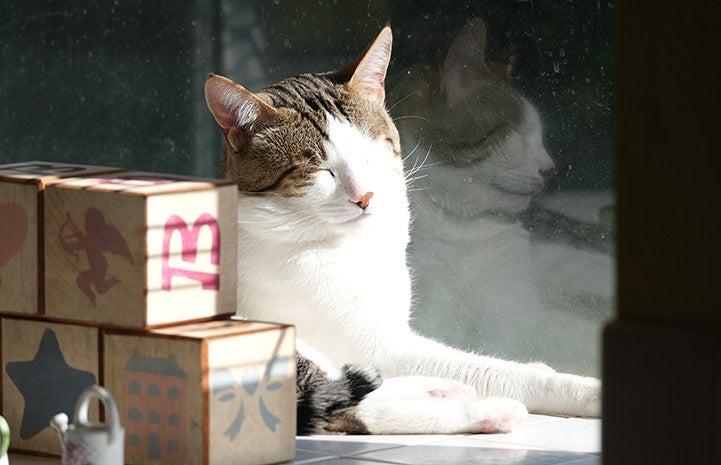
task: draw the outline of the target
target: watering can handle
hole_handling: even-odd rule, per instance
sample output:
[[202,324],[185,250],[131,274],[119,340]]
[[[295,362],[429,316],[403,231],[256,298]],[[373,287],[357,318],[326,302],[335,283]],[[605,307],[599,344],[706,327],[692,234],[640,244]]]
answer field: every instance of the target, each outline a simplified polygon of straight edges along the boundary
[[82,392],[76,404],[74,413],[75,423],[79,425],[88,426],[88,420],[87,416],[89,403],[93,397],[98,397],[105,407],[106,419],[110,429],[109,442],[113,443],[118,440],[121,433],[121,429],[117,407],[111,394],[105,389],[97,385],[91,385]]

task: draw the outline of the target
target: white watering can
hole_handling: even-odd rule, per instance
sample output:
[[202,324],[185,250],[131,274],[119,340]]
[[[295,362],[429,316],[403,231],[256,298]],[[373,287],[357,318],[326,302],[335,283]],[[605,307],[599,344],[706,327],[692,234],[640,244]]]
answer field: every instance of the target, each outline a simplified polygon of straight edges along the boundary
[[[62,465],[124,465],[124,443],[125,431],[120,424],[118,411],[114,400],[108,391],[96,384],[85,389],[78,399],[75,406],[74,421],[73,425],[68,425],[68,417],[64,412],[54,416],[50,423],[53,428],[58,431],[63,449],[62,460]],[[94,397],[98,397],[105,407],[106,423],[89,423],[87,414],[90,400]]]
[[9,446],[10,438],[10,432],[8,424],[6,420],[0,415],[0,465],[8,465],[8,460],[7,451]]

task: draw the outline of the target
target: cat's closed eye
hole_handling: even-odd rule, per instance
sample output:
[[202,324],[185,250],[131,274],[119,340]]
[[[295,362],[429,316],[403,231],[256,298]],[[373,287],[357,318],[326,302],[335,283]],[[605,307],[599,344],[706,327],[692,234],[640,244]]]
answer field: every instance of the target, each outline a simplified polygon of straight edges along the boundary
[[333,170],[329,168],[319,168],[315,174],[314,184],[316,188],[329,194],[337,188],[338,184],[337,173]]
[[481,132],[479,133],[471,132],[469,136],[478,136],[470,139],[458,139],[449,144],[452,148],[461,149],[477,148],[489,145],[492,143],[497,141],[502,136],[506,135],[509,131],[514,129],[510,124],[501,124],[485,133]]
[[385,137],[384,141],[394,154],[395,156],[400,155],[400,149],[399,145],[395,143],[393,139],[390,137]]

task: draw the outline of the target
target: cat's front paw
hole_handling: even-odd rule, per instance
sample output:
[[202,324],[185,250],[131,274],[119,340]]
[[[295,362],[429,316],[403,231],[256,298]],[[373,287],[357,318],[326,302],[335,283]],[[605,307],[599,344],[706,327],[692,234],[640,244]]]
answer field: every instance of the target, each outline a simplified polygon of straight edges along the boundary
[[594,418],[600,418],[601,414],[601,381],[595,378],[585,378],[581,392],[581,398],[582,406],[578,416]]
[[553,386],[558,389],[555,393],[558,402],[559,408],[547,411],[539,411],[538,413],[558,414],[564,416],[600,418],[601,412],[601,381],[595,378],[564,374],[557,376],[561,383]]
[[488,398],[477,401],[471,404],[471,409],[475,410],[474,414],[479,417],[474,426],[471,432],[476,433],[490,434],[501,433],[510,433],[525,422],[528,415],[527,409],[523,403],[512,399],[504,398]]

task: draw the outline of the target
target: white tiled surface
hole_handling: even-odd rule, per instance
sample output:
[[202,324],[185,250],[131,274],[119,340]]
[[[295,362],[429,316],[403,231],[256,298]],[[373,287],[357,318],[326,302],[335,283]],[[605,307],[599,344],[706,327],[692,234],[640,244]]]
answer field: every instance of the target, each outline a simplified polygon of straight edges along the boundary
[[468,464],[571,465],[600,465],[600,420],[531,415],[525,425],[512,434],[438,436],[317,436],[298,438],[296,459],[292,464],[347,465],[399,464],[406,465],[464,465]]
[[[505,465],[511,464],[526,465],[600,465],[600,420],[530,415],[525,425],[511,434],[476,435],[382,436],[315,436],[298,438],[296,460],[291,464],[346,465],[372,465],[385,464],[408,465],[466,465],[470,464]],[[38,458],[14,455],[10,457],[10,465],[58,465],[60,460]]]

